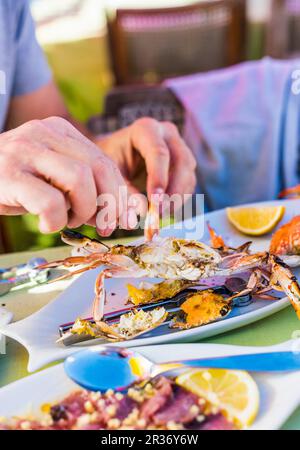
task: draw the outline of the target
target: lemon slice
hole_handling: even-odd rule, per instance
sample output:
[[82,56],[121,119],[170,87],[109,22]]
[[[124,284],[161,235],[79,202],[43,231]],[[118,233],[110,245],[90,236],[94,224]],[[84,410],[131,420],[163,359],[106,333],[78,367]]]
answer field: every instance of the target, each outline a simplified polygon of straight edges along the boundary
[[282,206],[265,206],[263,207],[243,207],[227,208],[226,210],[228,218],[231,224],[237,228],[242,233],[255,236],[259,236],[269,232],[273,229],[282,218],[286,209]]
[[221,369],[197,369],[186,372],[176,378],[176,383],[206,400],[213,406],[217,407],[227,418],[235,423],[238,427],[243,428],[248,427],[255,419],[257,415],[259,407],[259,392],[256,384],[252,377],[245,371],[237,371]]

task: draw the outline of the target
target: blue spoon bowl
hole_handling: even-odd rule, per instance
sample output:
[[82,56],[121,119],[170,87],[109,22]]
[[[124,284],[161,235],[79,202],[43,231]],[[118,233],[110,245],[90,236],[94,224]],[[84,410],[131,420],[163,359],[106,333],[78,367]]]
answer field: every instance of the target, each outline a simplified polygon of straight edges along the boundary
[[82,387],[89,390],[104,392],[108,389],[112,389],[116,391],[122,391],[127,390],[129,386],[149,376],[154,365],[153,363],[139,354],[124,348],[114,347],[98,347],[98,346],[74,354],[66,359],[64,365],[66,374],[74,381]]

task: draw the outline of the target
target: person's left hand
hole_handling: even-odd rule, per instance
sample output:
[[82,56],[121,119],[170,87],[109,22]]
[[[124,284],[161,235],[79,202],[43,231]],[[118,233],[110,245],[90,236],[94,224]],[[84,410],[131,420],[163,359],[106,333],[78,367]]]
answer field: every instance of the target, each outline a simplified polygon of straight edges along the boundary
[[97,143],[101,149],[113,160],[116,162],[132,193],[136,193],[137,191],[132,182],[142,169],[144,164],[146,168],[147,176],[147,194],[150,199],[151,194],[160,193],[165,193],[171,195],[175,193],[180,194],[193,194],[196,182],[196,174],[195,176],[196,163],[193,155],[191,151],[180,136],[178,131],[175,125],[169,122],[159,122],[151,118],[143,118],[137,120],[130,126],[120,130],[100,139]]

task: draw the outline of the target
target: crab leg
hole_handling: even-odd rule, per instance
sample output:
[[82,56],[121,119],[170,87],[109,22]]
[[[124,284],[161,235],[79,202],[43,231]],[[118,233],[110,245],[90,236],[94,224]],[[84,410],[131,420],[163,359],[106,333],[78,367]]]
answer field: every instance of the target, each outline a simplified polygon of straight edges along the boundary
[[235,294],[227,299],[227,301],[230,301],[238,297],[246,295],[252,293],[256,287],[258,282],[258,276],[257,271],[254,271],[251,275],[248,281],[247,285],[245,289]]
[[296,198],[300,197],[300,185],[298,185],[293,187],[284,189],[284,190],[279,193],[278,198],[294,197]]
[[131,276],[137,278],[145,276],[144,270],[139,270],[131,271],[126,268],[123,269],[119,267],[117,268],[111,267],[113,268],[108,268],[102,271],[97,277],[95,285],[95,296],[93,304],[92,311],[93,318],[96,323],[102,320],[104,312],[104,307],[106,300],[106,291],[104,285],[105,278],[106,279],[114,277],[117,278],[122,278]]
[[55,278],[49,281],[50,283],[67,279],[76,275],[96,268],[100,266],[104,263],[103,256],[99,257],[99,254],[93,254],[93,255],[77,257],[70,257],[63,260],[59,260],[39,266],[39,269],[49,268],[66,267],[66,268],[79,266],[83,265],[85,266],[73,271],[69,271],[69,272],[61,276]]
[[252,294],[260,297],[263,293],[268,291],[272,289],[272,288],[268,286],[269,287],[260,288],[264,279],[265,279],[265,276],[260,269],[255,269],[251,274],[248,281],[246,288],[239,292],[228,298],[227,301],[230,301],[238,297],[246,295],[252,293]]
[[252,243],[252,241],[248,241],[236,248],[230,247],[226,245],[222,237],[223,236],[217,235],[217,234],[215,230],[210,226],[209,222],[207,222],[207,226],[210,234],[212,248],[216,249],[224,255],[227,255],[233,252],[236,253],[240,253],[249,254],[249,249]]
[[230,255],[224,258],[219,268],[221,275],[229,275],[238,273],[243,272],[250,269],[254,269],[260,267],[265,267],[268,262],[269,257],[269,253],[265,252],[256,253],[251,255],[243,254],[244,253]]
[[66,267],[72,267],[82,265],[86,265],[86,266],[100,260],[102,260],[102,254],[100,258],[98,254],[91,254],[93,255],[85,256],[74,256],[68,257],[63,260],[58,260],[47,263],[39,266],[39,269],[50,268],[56,268],[61,266]]
[[255,296],[261,299],[268,300],[276,300],[279,298],[274,295],[268,294],[266,293],[273,289],[273,287],[271,286],[269,286],[265,288],[260,290],[255,293]]
[[207,222],[207,226],[209,231],[211,242],[211,244],[212,248],[221,250],[226,251],[229,249],[225,243],[223,239],[220,235],[217,235],[216,231],[213,229],[209,223],[210,222]]
[[297,279],[290,270],[288,266],[283,263],[277,256],[271,255],[270,260],[272,267],[272,274],[270,282],[274,289],[279,290],[283,290],[286,294],[290,300],[292,305],[294,308],[299,319],[300,319],[300,287],[297,281]]
[[83,267],[74,271],[71,271],[66,274],[60,276],[48,281],[49,284],[55,282],[60,281],[71,278],[72,277],[79,274],[83,273],[87,271],[92,270],[98,267],[102,264],[102,261],[96,264]]

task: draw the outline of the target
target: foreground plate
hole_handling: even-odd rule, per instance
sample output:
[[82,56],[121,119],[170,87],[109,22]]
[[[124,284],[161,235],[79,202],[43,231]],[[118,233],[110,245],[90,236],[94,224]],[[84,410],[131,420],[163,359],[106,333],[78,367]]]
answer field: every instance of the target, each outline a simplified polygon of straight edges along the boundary
[[[73,390],[78,388],[64,373],[63,365],[61,364],[20,380],[0,389],[0,416],[8,417],[32,414],[41,416],[40,406],[45,403],[52,403],[60,400]],[[278,374],[252,374],[257,382],[260,393],[260,406],[259,413],[251,429],[263,429],[272,430],[280,428],[300,403],[300,390],[296,388],[299,384],[299,372],[282,375]],[[157,346],[140,347],[138,351],[157,363],[187,358],[192,359],[202,357],[270,351],[289,350],[297,343],[291,341],[284,344],[262,348],[233,346],[209,344],[189,344],[163,345],[159,346],[159,353]]]
[[[96,345],[100,340],[91,341],[87,343],[70,347],[55,343],[58,336],[58,325],[72,321],[79,317],[88,317],[92,314],[90,308],[94,294],[93,289],[96,276],[99,271],[95,270],[86,273],[77,279],[58,297],[49,304],[36,313],[21,321],[0,328],[2,333],[18,341],[25,346],[29,354],[28,371],[32,372],[51,362],[62,359],[88,345]],[[224,320],[193,329],[181,331],[170,330],[165,327],[160,327],[150,334],[146,334],[142,337],[119,345],[133,346],[155,344],[170,342],[183,342],[199,340],[243,326],[268,316],[286,307],[290,302],[286,299],[272,301],[256,301],[247,307],[237,308]],[[221,234],[231,246],[237,246],[245,242],[247,238],[239,233],[229,224],[224,209],[205,215],[205,219]],[[131,282],[135,283],[141,280],[123,279],[113,279],[106,282],[108,297],[106,312],[112,311],[124,307],[124,298],[126,298],[126,283]],[[300,210],[300,201],[293,200],[280,203],[285,205],[286,209],[284,219],[285,223]],[[252,249],[257,251],[269,249],[269,238],[254,238]],[[180,237],[186,237],[183,229],[170,230],[164,229],[161,234],[165,236],[170,235]],[[192,229],[192,220],[185,222],[185,229]],[[206,231],[203,240],[208,242],[209,238]],[[279,204],[278,200],[267,204]],[[202,221],[203,217],[199,216],[196,221]]]
[[[5,308],[0,307],[0,327],[4,326],[11,322],[13,317],[13,314],[5,309]],[[4,354],[5,352],[6,345],[5,336],[4,336],[0,334],[0,353]]]

